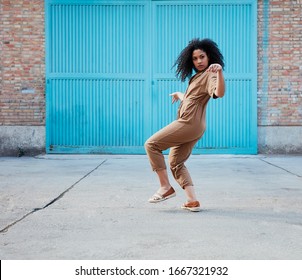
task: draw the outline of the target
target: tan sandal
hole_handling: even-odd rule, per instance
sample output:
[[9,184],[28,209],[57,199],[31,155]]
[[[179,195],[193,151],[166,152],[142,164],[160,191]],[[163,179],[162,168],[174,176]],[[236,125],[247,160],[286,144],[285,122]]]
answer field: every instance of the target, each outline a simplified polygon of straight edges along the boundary
[[158,193],[158,192],[153,195],[148,201],[151,203],[157,203],[168,199],[176,196],[176,194],[175,190],[171,187],[166,193],[162,194]]
[[197,212],[201,211],[200,205],[199,201],[194,201],[192,202],[188,202],[182,205],[181,208],[187,210],[191,211],[192,212]]

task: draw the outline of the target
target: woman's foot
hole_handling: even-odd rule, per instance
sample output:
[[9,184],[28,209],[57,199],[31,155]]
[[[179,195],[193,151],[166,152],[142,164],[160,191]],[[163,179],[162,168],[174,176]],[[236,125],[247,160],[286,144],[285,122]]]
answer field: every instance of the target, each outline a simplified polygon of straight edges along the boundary
[[148,201],[151,203],[155,203],[163,201],[176,196],[176,193],[173,187],[165,188],[166,187],[161,187]]
[[193,201],[185,203],[180,207],[183,209],[188,210],[192,212],[197,212],[201,211],[200,205],[199,201]]

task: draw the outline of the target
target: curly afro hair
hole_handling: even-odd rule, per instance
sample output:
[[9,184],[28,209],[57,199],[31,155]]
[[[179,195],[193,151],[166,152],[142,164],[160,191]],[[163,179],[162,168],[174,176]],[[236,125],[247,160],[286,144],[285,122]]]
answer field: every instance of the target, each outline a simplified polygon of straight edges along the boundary
[[210,39],[201,39],[195,38],[190,41],[187,47],[182,50],[177,59],[173,67],[177,66],[176,73],[177,78],[184,82],[186,78],[190,78],[192,76],[193,68],[196,73],[197,71],[194,66],[192,59],[192,55],[193,51],[199,49],[205,52],[209,59],[209,65],[216,63],[220,64],[224,70],[224,59],[216,43]]

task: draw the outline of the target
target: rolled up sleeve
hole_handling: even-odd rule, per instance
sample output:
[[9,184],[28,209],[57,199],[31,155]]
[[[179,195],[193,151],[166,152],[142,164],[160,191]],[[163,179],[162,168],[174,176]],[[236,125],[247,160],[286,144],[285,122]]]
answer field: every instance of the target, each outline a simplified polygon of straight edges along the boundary
[[218,98],[215,94],[217,86],[217,75],[215,73],[211,73],[211,74],[208,79],[207,87],[207,91],[210,96],[215,99]]

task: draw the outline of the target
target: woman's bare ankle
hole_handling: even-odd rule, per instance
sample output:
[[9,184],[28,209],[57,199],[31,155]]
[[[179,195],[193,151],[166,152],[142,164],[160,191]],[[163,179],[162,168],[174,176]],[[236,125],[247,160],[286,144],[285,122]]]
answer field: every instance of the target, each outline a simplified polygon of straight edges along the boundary
[[197,201],[197,199],[194,188],[193,186],[186,186],[184,189],[187,199],[187,202],[192,202]]
[[160,186],[160,187],[158,191],[158,193],[163,194],[167,192],[172,186],[170,185],[164,185]]

